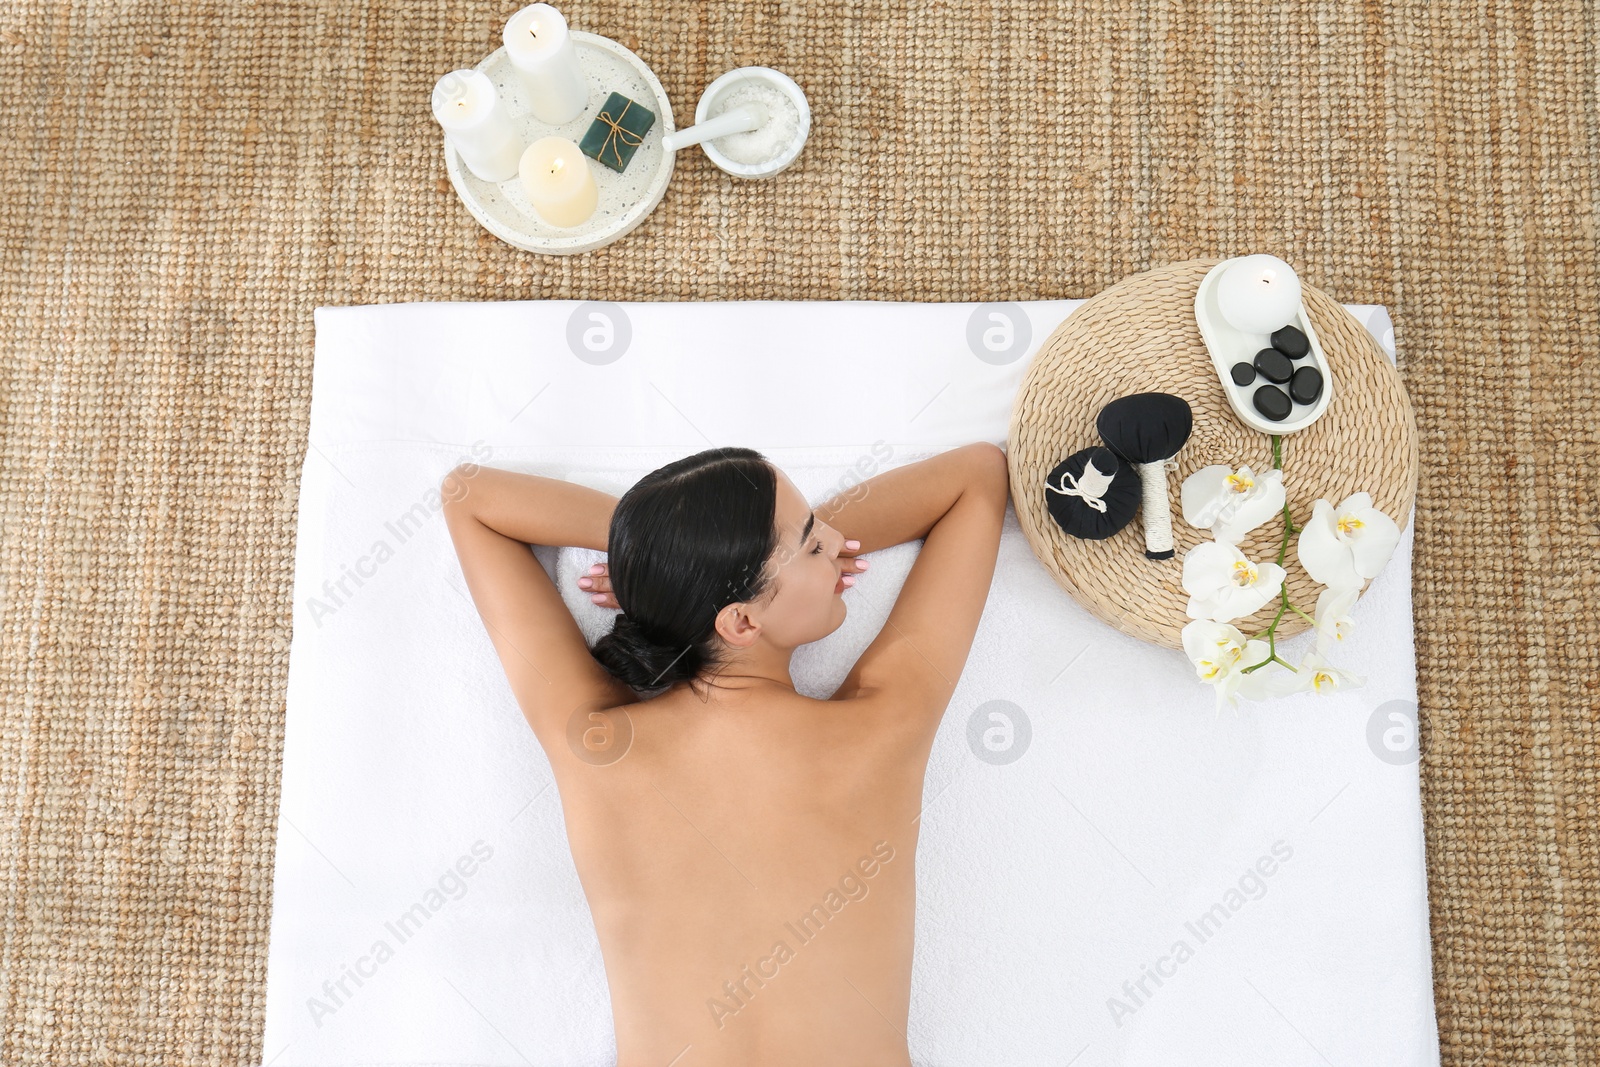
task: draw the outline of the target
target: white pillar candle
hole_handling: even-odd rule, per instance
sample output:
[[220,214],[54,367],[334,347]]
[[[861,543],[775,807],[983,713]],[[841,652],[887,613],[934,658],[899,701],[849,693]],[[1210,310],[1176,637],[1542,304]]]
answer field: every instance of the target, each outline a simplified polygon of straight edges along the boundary
[[480,70],[461,69],[446,74],[436,84],[432,97],[432,107],[435,118],[447,133],[447,137],[472,172],[483,181],[496,182],[508,180],[517,175],[519,161],[525,145],[514,129],[506,106],[499,98],[491,79]]
[[531,143],[520,159],[520,173],[522,184],[537,214],[550,225],[558,227],[574,227],[593,215],[598,201],[598,190],[587,160],[573,140],[557,136],[547,136]]
[[1223,271],[1217,283],[1217,303],[1223,318],[1236,329],[1248,333],[1271,333],[1290,323],[1299,311],[1301,304],[1301,283],[1288,262],[1266,253],[1242,257]]
[[508,57],[522,79],[527,95],[529,109],[536,118],[549,125],[562,125],[578,117],[588,105],[589,88],[565,19],[558,10],[546,3],[535,3],[515,13],[505,25],[503,39]]

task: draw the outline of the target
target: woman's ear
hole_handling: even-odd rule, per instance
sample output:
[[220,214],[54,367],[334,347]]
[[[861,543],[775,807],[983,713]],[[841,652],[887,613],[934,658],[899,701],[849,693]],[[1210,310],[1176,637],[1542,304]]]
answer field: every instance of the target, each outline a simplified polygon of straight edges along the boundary
[[751,617],[748,610],[748,605],[742,602],[736,602],[727,605],[719,611],[716,619],[715,630],[731,647],[741,649],[750,647],[758,637],[760,632],[760,624]]

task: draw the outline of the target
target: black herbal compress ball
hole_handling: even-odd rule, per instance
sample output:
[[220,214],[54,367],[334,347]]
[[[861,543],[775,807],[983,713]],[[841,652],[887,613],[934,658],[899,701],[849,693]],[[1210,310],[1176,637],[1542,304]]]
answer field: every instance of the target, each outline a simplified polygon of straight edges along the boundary
[[1174,554],[1165,463],[1173,458],[1189,439],[1193,423],[1192,410],[1186,401],[1176,395],[1160,392],[1143,392],[1118,399],[1106,404],[1097,418],[1097,429],[1105,443],[1121,459],[1135,468],[1143,483],[1143,508],[1147,558],[1170,559]]
[[1095,446],[1074,453],[1050,472],[1045,488],[1047,507],[1052,517],[1068,535],[1084,539],[1098,540],[1111,537],[1129,524],[1138,510],[1142,491],[1140,481],[1133,468],[1120,462],[1107,447]]

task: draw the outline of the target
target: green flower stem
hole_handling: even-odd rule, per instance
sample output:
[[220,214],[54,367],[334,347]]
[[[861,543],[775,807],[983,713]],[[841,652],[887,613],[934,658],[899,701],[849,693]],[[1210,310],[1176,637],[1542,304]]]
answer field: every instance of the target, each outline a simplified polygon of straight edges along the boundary
[[1240,674],[1247,674],[1252,672],[1273,662],[1280,663],[1291,671],[1298,673],[1298,668],[1272,653],[1268,658],[1263,660],[1259,663],[1240,669]]
[[[1281,565],[1286,551],[1288,537],[1299,532],[1300,528],[1294,525],[1292,521],[1292,515],[1286,499],[1283,511],[1285,526],[1285,534],[1284,539],[1277,562]],[[1271,435],[1273,451],[1273,468],[1283,470],[1282,455],[1282,439],[1280,435]]]
[[[1272,662],[1278,662],[1293,671],[1298,671],[1295,667],[1276,655],[1276,631],[1286,612],[1291,610],[1305,618],[1312,619],[1305,612],[1291,604],[1288,598],[1286,579],[1280,590],[1280,605],[1273,621],[1265,630],[1250,639],[1257,639],[1265,635],[1269,645],[1269,656],[1261,662],[1242,669],[1240,673],[1249,673]],[[1292,513],[1286,499],[1283,510],[1284,527],[1276,562],[1280,567],[1285,561],[1289,539],[1299,529],[1292,523]],[[1282,435],[1271,435],[1274,469],[1282,470]]]
[[1278,662],[1293,671],[1298,671],[1295,667],[1276,655],[1275,644],[1275,632],[1286,611],[1290,607],[1286,593],[1281,593],[1281,601],[1280,606],[1272,623],[1263,633],[1267,638],[1269,645],[1269,654],[1267,658],[1258,663],[1242,669],[1240,673],[1247,674],[1272,662]]

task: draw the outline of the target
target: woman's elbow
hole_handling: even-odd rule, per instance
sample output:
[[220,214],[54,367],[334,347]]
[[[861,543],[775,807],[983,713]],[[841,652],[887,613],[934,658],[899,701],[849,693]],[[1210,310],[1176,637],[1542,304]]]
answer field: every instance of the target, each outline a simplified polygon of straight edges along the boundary
[[1009,496],[1010,482],[1008,457],[1005,451],[991,442],[977,442],[969,446],[976,458],[973,470],[973,484],[996,495],[1003,505]]
[[468,498],[471,481],[481,469],[477,464],[469,462],[459,464],[446,474],[441,481],[439,488],[444,508],[451,511],[458,510],[462,502]]

